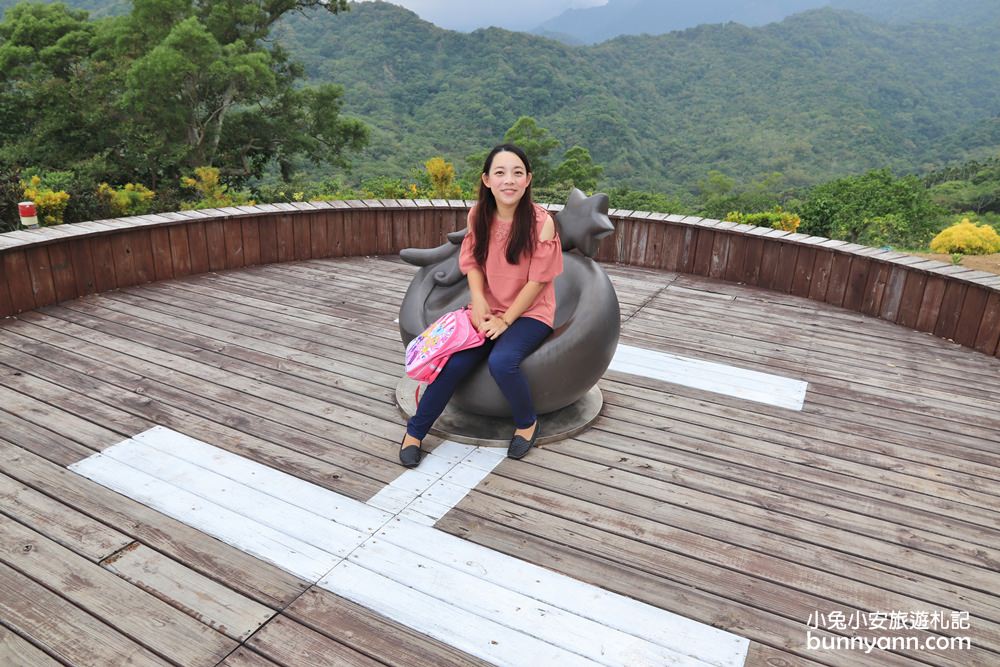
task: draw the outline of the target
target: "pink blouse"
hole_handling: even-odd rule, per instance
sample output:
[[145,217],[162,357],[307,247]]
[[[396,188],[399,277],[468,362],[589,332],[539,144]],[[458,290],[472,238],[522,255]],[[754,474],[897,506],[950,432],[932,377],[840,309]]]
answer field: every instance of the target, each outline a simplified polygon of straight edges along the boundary
[[[533,318],[553,327],[556,305],[553,279],[563,271],[563,260],[558,230],[554,239],[537,241],[530,258],[522,256],[517,264],[509,264],[505,255],[512,224],[495,218],[490,224],[490,237],[485,267],[480,267],[485,277],[485,295],[492,314],[500,316],[512,305],[520,291],[528,281],[546,283],[537,298],[521,316]],[[474,256],[474,232],[470,229],[462,243],[459,261],[460,270],[465,274],[478,266]],[[543,226],[548,217],[547,210],[535,204],[536,238],[540,237]],[[468,215],[471,220],[475,210],[474,206]]]

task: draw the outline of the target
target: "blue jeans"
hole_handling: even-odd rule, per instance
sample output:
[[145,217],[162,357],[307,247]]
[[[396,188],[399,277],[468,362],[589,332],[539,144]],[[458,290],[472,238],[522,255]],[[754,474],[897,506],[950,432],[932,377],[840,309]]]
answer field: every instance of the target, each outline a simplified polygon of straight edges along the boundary
[[553,332],[552,328],[540,321],[529,317],[517,318],[496,340],[487,339],[482,346],[465,350],[452,355],[439,375],[427,388],[420,400],[415,414],[407,421],[407,433],[418,440],[422,440],[445,408],[461,381],[469,375],[483,359],[488,358],[489,371],[510,404],[516,428],[528,428],[537,420],[527,383],[519,370],[521,362]]

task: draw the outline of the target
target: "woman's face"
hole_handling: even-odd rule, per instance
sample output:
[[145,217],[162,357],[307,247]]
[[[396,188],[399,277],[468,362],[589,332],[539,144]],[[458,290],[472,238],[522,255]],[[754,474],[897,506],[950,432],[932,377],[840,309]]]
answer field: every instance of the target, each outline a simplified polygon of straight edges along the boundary
[[490,189],[499,205],[515,207],[519,203],[531,181],[531,175],[527,170],[522,160],[514,153],[503,151],[495,155],[488,171],[482,175],[484,185]]

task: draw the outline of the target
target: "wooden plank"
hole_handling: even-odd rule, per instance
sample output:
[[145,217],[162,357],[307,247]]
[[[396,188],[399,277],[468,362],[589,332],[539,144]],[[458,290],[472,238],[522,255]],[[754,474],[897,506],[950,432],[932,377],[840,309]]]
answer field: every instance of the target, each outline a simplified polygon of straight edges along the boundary
[[[792,621],[750,602],[749,595],[737,600],[720,598],[705,589],[687,586],[678,581],[671,570],[664,570],[662,558],[654,576],[648,569],[635,566],[635,554],[627,555],[607,545],[605,534],[599,534],[596,541],[585,546],[585,537],[571,535],[550,525],[530,525],[532,510],[509,506],[502,500],[497,504],[513,513],[501,522],[491,521],[500,511],[486,510],[475,493],[467,501],[437,524],[439,528],[504,553],[513,553],[530,562],[543,564],[560,573],[636,599],[722,629],[738,628],[741,635],[757,641],[785,647],[796,655],[809,655],[801,645],[789,642],[789,637],[804,637],[802,620]],[[871,666],[863,660],[846,656],[843,665]]]
[[[324,211],[323,215],[326,221],[328,242],[330,243],[330,252],[329,257],[341,257],[345,255],[345,245],[346,239],[344,215],[341,211]],[[410,211],[409,215],[411,219],[418,214]]]
[[299,261],[306,260],[311,258],[311,227],[309,221],[308,216],[295,216],[292,220],[294,255],[294,259]]
[[852,270],[852,256],[845,253],[835,252],[829,282],[827,289],[826,302],[836,306],[842,305],[846,296]]
[[752,283],[766,289],[772,289],[780,260],[781,244],[761,238],[763,246],[757,283]]
[[104,523],[164,553],[194,569],[264,604],[282,609],[308,586],[297,578],[185,525],[25,451],[0,440],[0,469],[6,474],[91,516],[100,516]]
[[798,254],[796,258],[792,282],[790,290],[791,294],[805,298],[809,297],[812,287],[812,283],[815,278],[816,251],[814,247],[800,246],[798,250]]
[[771,277],[770,287],[775,290],[784,293],[790,293],[795,273],[796,262],[799,251],[799,245],[791,243],[779,243],[780,247],[773,276]]
[[[410,247],[409,226],[409,211],[397,209],[390,213],[392,221],[392,240],[394,253],[398,254],[402,250]],[[329,257],[331,254],[324,254],[324,257]]]
[[[35,453],[63,466],[68,465],[91,454],[92,450],[69,438],[64,434],[55,432],[46,427],[60,428],[58,424],[49,423],[44,427],[25,420],[9,411],[0,411],[0,420],[4,425],[4,432],[3,436],[28,451]],[[2,387],[0,391],[0,401],[4,402],[17,396],[18,392]],[[10,409],[18,410],[16,405]],[[4,370],[11,368],[4,365]]]
[[224,270],[227,262],[226,237],[224,224],[222,220],[209,220],[204,223],[209,264],[210,270],[214,272]]
[[957,328],[964,300],[968,287],[967,285],[950,279],[946,284],[937,320],[933,332],[935,336],[948,339],[953,339]]
[[389,664],[406,664],[419,655],[423,664],[483,667],[490,664],[373,612],[366,608],[314,586],[293,603],[285,612],[288,616],[329,636],[338,638],[352,648],[363,651]]
[[110,237],[112,249],[112,254],[117,282],[119,287],[129,286],[137,284],[136,262],[132,246],[134,239],[133,234],[119,233]]
[[722,232],[716,232],[712,250],[712,254],[709,271],[709,276],[718,279],[722,279],[725,275],[728,263],[731,244],[731,240],[735,235]]
[[[777,648],[753,641],[750,646],[744,667],[792,667],[819,667],[822,663],[807,659],[801,656],[796,656]],[[816,658],[822,658],[817,653]]]
[[7,263],[5,257],[0,257],[0,318],[4,318],[14,314],[15,309],[11,299],[11,287],[9,283],[7,272]]
[[173,225],[167,228],[171,249],[173,275],[176,279],[192,274],[192,265],[190,245],[188,233],[188,225]]
[[11,631],[0,625],[0,664],[16,667],[20,666],[41,667],[61,667],[62,663],[58,662],[32,644]]
[[321,258],[328,257],[329,245],[327,225],[322,214],[310,214],[303,217],[307,220],[310,230],[310,257],[315,258]]
[[630,223],[635,229],[632,243],[626,251],[626,263],[630,265],[642,265],[645,258],[650,222],[641,220],[631,220]]
[[827,292],[830,284],[834,261],[834,252],[817,247],[815,250],[816,254],[814,264],[813,275],[808,295],[808,298],[818,301],[826,301],[827,297]]
[[277,250],[277,262],[287,262],[295,259],[295,217],[290,215],[281,215],[276,222]]
[[222,222],[225,247],[225,268],[230,270],[243,267],[245,264],[245,257],[242,227],[242,221],[239,219],[229,219]]
[[281,666],[248,649],[244,646],[240,646],[239,648],[218,665],[221,667],[281,667]]
[[32,310],[36,307],[35,295],[33,290],[29,273],[29,262],[25,251],[6,251],[3,256],[4,265],[10,291],[13,310],[17,312]]
[[167,667],[169,664],[111,627],[4,564],[0,562],[0,616],[6,625],[22,635],[31,637],[36,644],[61,660],[74,665],[126,665],[137,667]]
[[[170,237],[168,229],[161,227],[150,229],[150,240],[152,249],[154,269],[154,275],[156,280],[163,280],[170,279],[174,277],[173,259],[171,249]],[[95,253],[95,264],[97,260],[96,251]],[[102,289],[99,286],[99,291],[107,291]]]
[[688,226],[684,228],[684,232],[677,271],[684,273],[693,273],[696,254],[698,246],[698,239],[700,230],[692,226]]
[[209,254],[208,241],[205,222],[193,222],[186,225],[188,232],[188,237],[191,260],[191,273],[195,275],[205,273],[211,270],[211,264],[209,260]]
[[237,641],[243,641],[274,615],[275,611],[244,596],[139,543],[134,543],[133,547],[120,552],[100,563],[106,568],[139,588],[152,594],[210,627]]
[[746,256],[743,263],[742,282],[751,285],[756,285],[760,284],[760,278],[764,253],[765,242],[758,237],[747,235],[747,247]]
[[[56,243],[48,246],[55,294],[55,302],[65,301],[79,296],[76,289],[76,283],[68,246],[66,243]],[[0,274],[0,293],[4,288],[2,284],[3,278]],[[0,294],[0,312],[2,312],[3,298]]]
[[56,296],[50,260],[47,246],[38,246],[27,249],[26,256],[32,289],[35,299],[36,307],[50,304],[55,302]]
[[259,219],[260,263],[264,265],[278,262],[277,234],[277,228],[279,216],[267,216]]
[[954,335],[955,342],[967,347],[974,347],[985,313],[988,297],[990,292],[986,289],[970,284],[967,288]]
[[906,278],[909,271],[904,267],[896,265],[887,266],[889,275],[883,294],[882,301],[880,308],[880,317],[889,321],[894,322],[898,320]]
[[679,269],[685,240],[685,230],[676,225],[664,223],[663,242],[661,259],[657,266],[659,268],[670,271],[675,271]]
[[666,227],[662,222],[655,220],[649,220],[648,225],[646,248],[645,254],[641,259],[641,266],[646,267],[655,267],[660,265],[664,252],[664,244]]
[[[43,427],[51,426],[55,430],[69,433],[72,438],[91,447],[106,446],[122,439],[122,433],[130,433],[137,420],[127,418],[123,424],[118,422],[119,413],[109,406],[97,403],[87,396],[68,391],[59,384],[38,378],[29,371],[11,373],[0,377],[0,384],[12,391],[1,391],[7,398],[5,409],[24,415],[25,419]],[[50,401],[57,396],[67,408],[62,410],[46,405],[44,401]],[[7,353],[5,360],[7,364],[17,363],[24,356]],[[31,343],[27,340],[21,348],[27,348]],[[76,414],[86,415],[86,419]]]
[[927,279],[925,274],[914,271],[907,271],[898,313],[896,321],[901,325],[910,328],[916,328]]
[[261,252],[260,221],[271,217],[269,215],[265,218],[260,218],[256,217],[242,220],[242,231],[245,262],[246,266],[253,266],[261,263]]
[[[396,254],[399,251],[395,249],[393,241],[393,225],[392,218],[395,214],[395,211],[380,209],[372,209],[371,214],[374,221],[376,231],[377,243],[376,249],[378,255]],[[448,214],[450,225],[453,229],[457,229],[456,224],[457,216],[455,211],[449,211]]]
[[733,282],[739,282],[743,281],[745,266],[750,239],[747,235],[738,233],[729,235],[730,245],[726,268],[723,278],[728,281]]
[[847,277],[846,286],[842,306],[850,310],[860,311],[866,296],[870,275],[876,271],[871,260],[859,255],[852,256],[850,267],[850,272]]
[[[271,621],[255,634],[245,645],[280,664],[291,667],[384,667],[382,663],[352,649],[337,641],[308,628],[284,616],[280,616]],[[409,664],[426,664],[418,657]]]
[[936,326],[947,283],[945,278],[934,275],[927,277],[915,328],[921,331],[933,332]]
[[975,349],[986,354],[992,355],[997,351],[997,347],[1000,342],[1000,293],[993,291],[989,296],[981,323],[974,345]]
[[860,312],[871,315],[876,315],[880,312],[881,304],[889,276],[889,265],[881,262],[875,262],[872,266],[866,283],[860,308]]
[[48,538],[95,562],[123,548],[132,542],[131,538],[58,502],[5,475],[0,474],[0,495],[4,514],[31,527]]
[[715,242],[716,233],[708,229],[699,229],[691,264],[691,273],[704,276],[708,276],[710,272],[712,260],[712,255]]

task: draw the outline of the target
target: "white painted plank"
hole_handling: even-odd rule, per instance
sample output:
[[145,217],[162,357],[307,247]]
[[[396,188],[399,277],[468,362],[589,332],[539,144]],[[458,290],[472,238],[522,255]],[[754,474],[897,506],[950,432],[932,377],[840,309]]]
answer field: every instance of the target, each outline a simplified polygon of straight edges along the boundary
[[689,358],[627,345],[619,344],[609,369],[618,372],[627,373],[742,399],[795,410],[802,410],[808,385],[803,381],[702,360]]
[[319,583],[321,587],[465,652],[502,667],[524,667],[530,665],[548,665],[592,667],[598,663],[512,630],[489,619],[465,612],[444,601],[423,593],[366,569],[344,561]]
[[239,483],[231,479],[168,454],[135,440],[131,440],[105,449],[102,454],[134,468],[216,505],[253,520],[270,528],[328,553],[343,557],[363,542],[370,535],[340,524]]
[[344,525],[369,534],[391,518],[389,513],[270,467],[163,427],[157,426],[132,438],[132,440],[146,444],[160,451],[213,471],[256,490]]
[[445,441],[431,454],[424,457],[419,470],[407,470],[368,501],[370,505],[394,512],[399,512],[422,498],[430,499],[432,504],[424,503],[418,511],[424,514],[432,510],[441,512],[434,518],[441,518],[505,458],[505,451],[498,448],[496,452],[481,453],[484,449]]
[[433,559],[541,601],[640,637],[705,664],[721,667],[740,666],[744,662],[749,642],[744,638],[552,571],[440,531],[400,521],[392,521],[379,531],[378,537],[419,555]]
[[217,538],[233,546],[282,568],[308,581],[316,581],[342,559],[236,513],[226,509],[108,457],[98,454],[71,465],[70,469],[98,483]]
[[[511,629],[571,652],[586,656],[600,664],[610,666],[674,666],[683,664],[683,657],[668,649],[522,594],[379,539],[375,537],[349,556],[349,562],[400,582],[418,591],[445,601],[457,608],[483,618],[488,618]],[[441,540],[440,535],[434,538],[435,543]]]

